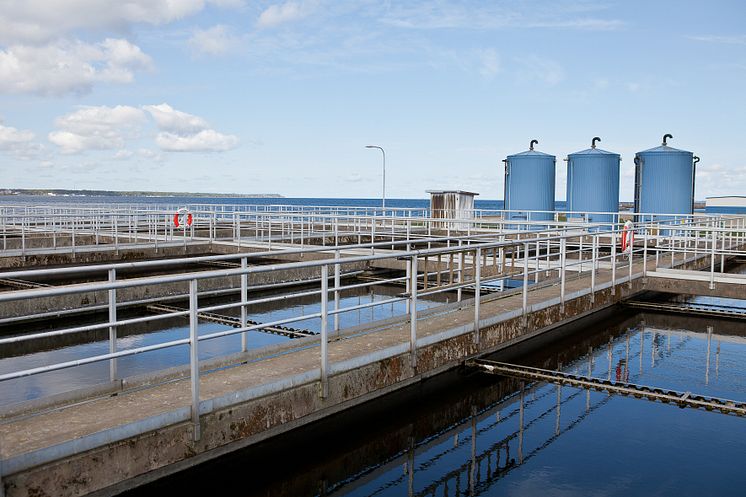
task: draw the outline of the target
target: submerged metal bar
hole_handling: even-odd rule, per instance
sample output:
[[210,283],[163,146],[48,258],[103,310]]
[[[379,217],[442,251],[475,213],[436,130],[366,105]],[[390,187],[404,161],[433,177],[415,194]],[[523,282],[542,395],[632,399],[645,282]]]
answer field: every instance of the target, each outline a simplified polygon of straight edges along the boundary
[[526,380],[568,385],[580,388],[591,389],[624,395],[628,395],[653,401],[660,401],[664,403],[673,403],[683,407],[703,408],[709,411],[717,410],[725,414],[735,414],[741,416],[746,416],[746,403],[722,398],[710,397],[684,392],[628,383],[619,382],[613,383],[608,380],[562,372],[480,359],[468,363],[486,372]]

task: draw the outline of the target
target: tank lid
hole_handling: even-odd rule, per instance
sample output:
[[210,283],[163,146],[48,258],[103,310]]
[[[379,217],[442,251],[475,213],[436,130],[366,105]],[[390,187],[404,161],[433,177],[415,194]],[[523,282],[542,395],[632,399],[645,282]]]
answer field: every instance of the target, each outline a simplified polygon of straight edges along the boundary
[[674,137],[668,133],[663,136],[663,137],[661,146],[655,147],[638,153],[677,153],[692,154],[692,152],[677,149],[667,146],[667,140]]
[[602,155],[619,156],[620,154],[603,150],[596,148],[591,148],[584,150],[580,151],[569,154],[569,156],[588,155]]
[[555,158],[555,156],[538,151],[534,150],[528,150],[523,152],[511,155],[508,156],[509,160],[511,158],[519,157],[523,158],[524,157],[548,157]]
[[687,151],[678,149],[665,145],[661,145],[656,147],[639,152],[637,153],[677,153],[692,154],[692,152]]
[[550,157],[555,160],[556,160],[555,156],[534,150],[534,145],[539,143],[537,139],[532,139],[529,146],[529,150],[516,154],[508,156],[508,159],[513,158],[539,157]]

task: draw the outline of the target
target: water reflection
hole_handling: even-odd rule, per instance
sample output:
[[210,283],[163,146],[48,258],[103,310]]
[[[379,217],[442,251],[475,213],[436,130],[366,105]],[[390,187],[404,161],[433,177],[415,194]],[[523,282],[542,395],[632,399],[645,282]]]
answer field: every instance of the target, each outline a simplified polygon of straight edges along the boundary
[[[66,340],[45,339],[0,346],[0,374],[85,358],[108,353],[108,329],[96,334],[80,333]],[[101,362],[7,381],[0,382],[0,406],[60,393],[107,382],[109,377],[109,362]],[[171,319],[121,327],[118,331],[117,350],[127,350],[189,337],[188,321],[180,318]],[[119,358],[118,363],[119,374],[124,378],[182,365],[189,363],[189,347],[185,345]],[[268,322],[321,312],[317,295],[250,306],[248,318],[258,322]],[[340,327],[344,329],[376,320],[381,320],[405,314],[405,302],[399,301],[369,308],[340,313]],[[394,286],[377,286],[373,289],[353,289],[343,293],[339,302],[341,308],[389,299],[404,290]],[[200,361],[239,352],[242,348],[239,334],[200,342]],[[248,334],[249,349],[258,349],[269,345],[287,342],[290,338],[251,330]],[[432,307],[452,296],[444,295],[434,295],[418,300],[418,306],[422,310]],[[317,318],[292,323],[293,327],[319,332],[321,321]],[[200,323],[199,334],[204,335],[228,329],[228,326],[212,323]],[[239,309],[228,309],[220,313],[239,316]],[[200,305],[220,302],[203,300]],[[55,325],[69,327],[70,322]],[[331,311],[334,305],[333,301],[328,304]]]
[[[240,485],[242,468],[251,467],[257,476],[241,495],[260,496],[291,495],[379,496],[528,495],[738,495],[746,478],[740,466],[746,445],[746,423],[744,418],[552,384],[520,382],[509,378],[493,378],[465,371],[440,378],[325,421],[196,468],[146,487],[141,492],[184,489],[210,491],[208,480]],[[698,321],[679,316],[644,314],[625,319],[617,317],[548,343],[522,357],[499,356],[495,359],[599,377],[746,401],[746,361],[746,330],[727,322],[709,320],[710,332]],[[284,454],[293,454],[292,470],[271,463]]]

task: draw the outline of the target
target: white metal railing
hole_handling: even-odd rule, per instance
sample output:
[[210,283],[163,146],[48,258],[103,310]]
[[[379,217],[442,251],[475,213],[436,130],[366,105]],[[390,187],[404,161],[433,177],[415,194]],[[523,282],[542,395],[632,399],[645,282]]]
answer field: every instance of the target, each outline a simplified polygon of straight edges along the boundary
[[[110,381],[121,381],[117,361],[124,357],[183,346],[189,346],[190,416],[198,439],[200,415],[218,405],[201,399],[199,354],[200,343],[240,334],[240,353],[248,350],[248,332],[312,320],[319,323],[319,336],[303,339],[303,346],[315,345],[321,349],[318,376],[322,396],[327,396],[329,373],[340,369],[329,362],[328,345],[332,332],[340,332],[340,314],[404,301],[409,334],[406,344],[412,364],[416,365],[418,351],[425,343],[418,332],[418,321],[439,310],[437,306],[424,313],[417,304],[422,297],[447,292],[461,302],[465,291],[473,292],[473,325],[475,341],[486,318],[482,314],[483,289],[519,281],[513,292],[521,295],[520,314],[525,315],[539,307],[529,305],[529,295],[536,289],[545,289],[551,296],[540,305],[558,302],[563,307],[569,295],[589,294],[592,300],[596,292],[644,276],[650,268],[673,267],[696,259],[709,260],[713,282],[717,263],[722,271],[726,257],[746,256],[746,217],[717,218],[697,216],[679,220],[652,221],[634,224],[635,242],[628,254],[617,249],[623,230],[616,226],[605,232],[586,229],[503,231],[471,234],[459,237],[412,237],[346,246],[287,248],[263,252],[149,261],[0,272],[0,279],[38,278],[85,273],[88,283],[0,292],[0,309],[9,309],[12,303],[45,302],[43,312],[1,316],[1,324],[18,323],[17,335],[0,338],[0,346],[9,346],[30,340],[108,330],[108,353],[0,373],[0,382],[96,363],[108,362]],[[69,308],[70,296],[106,295],[106,303],[90,307],[107,311],[106,318],[90,324],[58,327],[47,331],[23,332],[24,323],[47,312],[56,298]],[[188,317],[189,337],[121,350],[118,346],[118,331],[126,327],[176,317]],[[149,301],[143,297],[133,297],[138,289],[182,284],[189,287],[169,297],[188,300],[187,308],[169,313],[123,318],[117,310]],[[319,271],[318,288],[292,289],[273,295],[259,295],[249,280],[258,274],[292,270]],[[248,319],[253,305],[301,297],[317,296],[320,310],[304,311],[269,322],[250,324]],[[374,282],[341,283],[343,265],[372,264],[385,261],[401,263],[406,273]],[[406,286],[401,294],[363,304],[342,306],[340,296],[350,289],[403,282]],[[239,309],[240,326],[199,335],[201,313]],[[218,279],[239,279],[239,299],[235,298],[236,285],[224,294],[232,299],[226,303],[201,304],[199,299],[219,293],[208,287],[200,291],[200,285]],[[250,265],[252,261],[268,256],[312,254],[326,254],[324,259],[269,265]],[[170,268],[168,274],[121,279],[119,270],[145,269],[157,266]],[[236,262],[235,267],[194,272],[195,262]],[[568,294],[567,285],[570,280],[583,281],[580,291],[576,282],[573,293]],[[351,248],[360,249],[355,253],[341,253]],[[156,296],[151,301],[165,300]]]
[[[384,213],[371,208],[349,207],[227,205],[192,205],[193,224],[176,227],[172,219],[177,208],[165,206],[152,209],[145,206],[130,206],[114,209],[104,206],[91,207],[6,205],[0,204],[0,253],[25,255],[50,251],[75,253],[87,249],[118,251],[122,248],[151,247],[157,252],[160,248],[201,241],[208,242],[224,241],[237,244],[264,243],[271,249],[273,244],[323,245],[358,244],[386,239],[407,241],[442,235],[449,236],[490,232],[516,232],[586,230],[611,231],[617,227],[620,216],[632,217],[642,221],[665,221],[672,225],[721,219],[717,216],[664,214],[607,213],[559,211],[500,211],[474,210],[469,219],[437,217],[425,209],[393,209]],[[602,222],[588,221],[594,217],[608,218]],[[512,215],[519,212],[525,214],[521,220]],[[551,214],[551,219],[542,219]]]

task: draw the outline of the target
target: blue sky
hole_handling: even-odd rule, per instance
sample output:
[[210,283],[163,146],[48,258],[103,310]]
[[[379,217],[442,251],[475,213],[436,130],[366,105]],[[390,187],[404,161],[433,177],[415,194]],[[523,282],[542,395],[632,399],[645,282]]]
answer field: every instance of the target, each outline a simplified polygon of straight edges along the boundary
[[746,3],[739,1],[581,1],[399,2],[302,0],[281,2],[253,2],[246,0],[7,0],[0,3],[0,188],[73,188],[254,193],[275,193],[296,197],[380,197],[382,156],[364,145],[381,145],[387,152],[387,197],[424,198],[426,189],[455,188],[477,191],[486,199],[503,198],[503,157],[526,149],[531,138],[539,139],[538,149],[557,156],[557,199],[565,199],[565,155],[589,147],[592,136],[602,137],[600,147],[622,154],[621,199],[632,200],[634,152],[659,145],[664,132],[675,135],[669,144],[700,155],[696,198],[720,194],[746,194],[746,150],[741,146],[746,129]]

